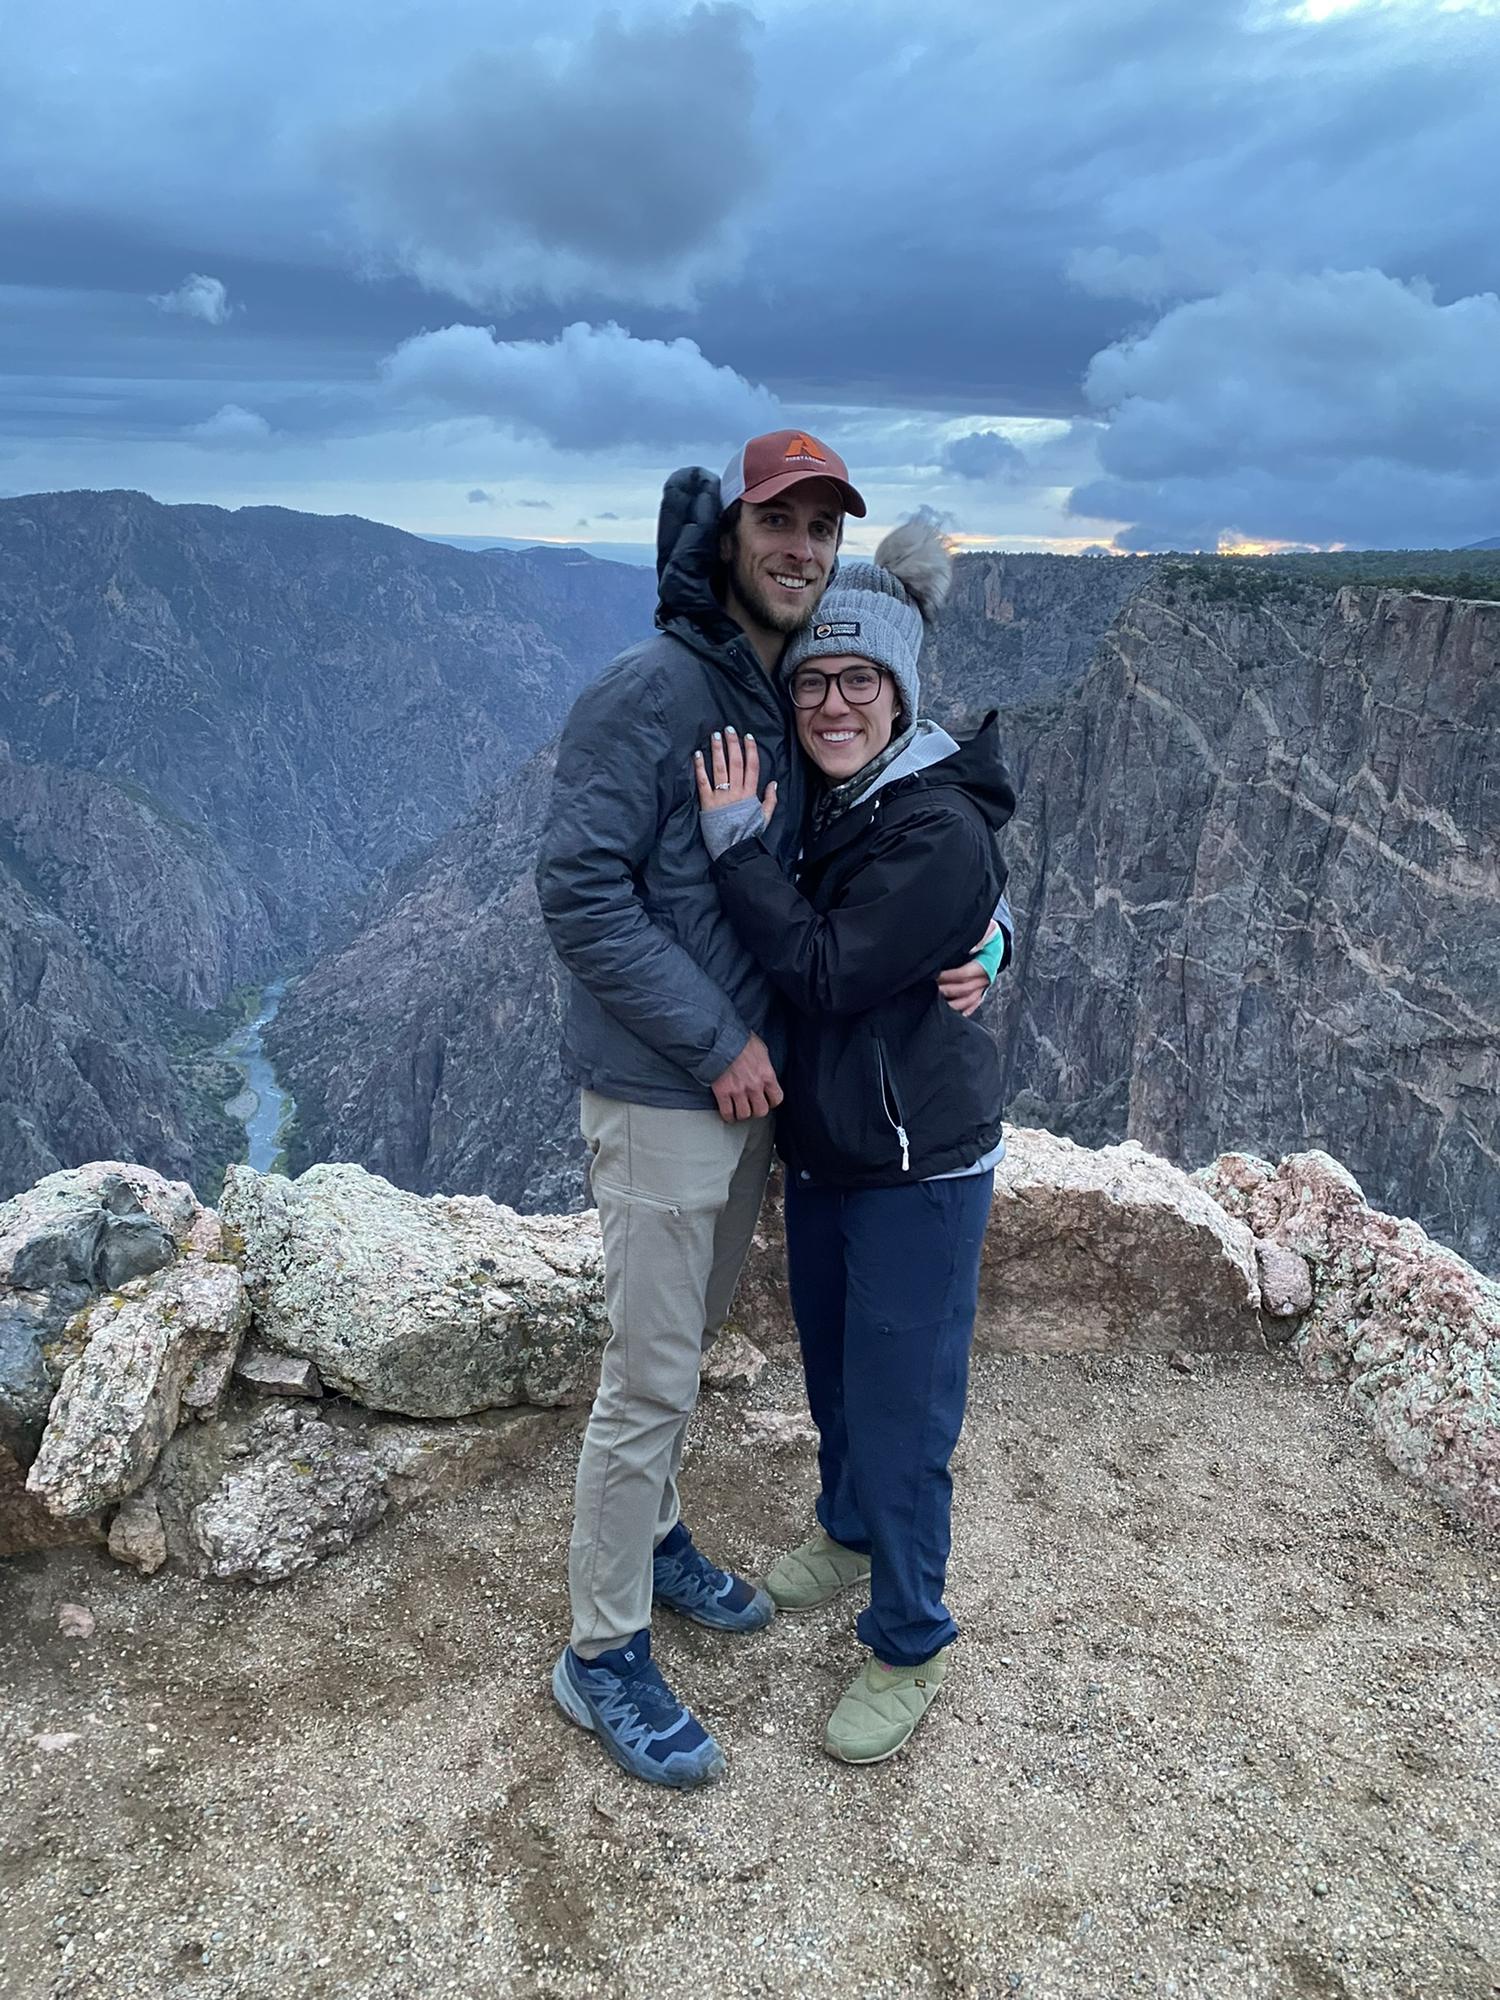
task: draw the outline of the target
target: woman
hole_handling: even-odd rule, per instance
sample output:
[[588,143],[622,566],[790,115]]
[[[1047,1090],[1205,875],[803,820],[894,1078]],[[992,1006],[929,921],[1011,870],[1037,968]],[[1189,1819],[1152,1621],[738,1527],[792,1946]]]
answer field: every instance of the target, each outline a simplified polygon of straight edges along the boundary
[[703,832],[725,910],[792,1008],[792,1028],[776,1142],[785,1162],[789,1282],[819,1449],[818,1532],[775,1564],[766,1586],[782,1610],[809,1609],[868,1576],[871,1596],[857,1629],[872,1655],[829,1719],[825,1747],[845,1762],[878,1762],[901,1748],[943,1682],[957,1628],[942,1600],[950,1535],[950,1458],[962,1423],[983,1236],[1002,1139],[999,1059],[989,1033],[942,1002],[933,975],[965,954],[1003,898],[1004,873],[992,838],[1015,808],[992,714],[964,745],[918,715],[918,659],[925,625],[945,601],[952,566],[940,535],[920,519],[892,532],[871,562],[846,562],[782,662],[803,750],[820,777],[794,882],[758,837],[776,809],[774,785],[760,801],[756,746],[726,728],[696,760]]

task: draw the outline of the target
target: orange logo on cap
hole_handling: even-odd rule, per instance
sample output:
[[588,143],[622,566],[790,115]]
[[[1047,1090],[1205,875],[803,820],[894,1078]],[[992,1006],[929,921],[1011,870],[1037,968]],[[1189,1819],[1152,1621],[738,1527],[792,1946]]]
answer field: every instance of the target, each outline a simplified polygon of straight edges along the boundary
[[798,434],[790,440],[784,455],[785,460],[789,462],[796,460],[821,464],[826,463],[826,455],[817,444],[803,434]]

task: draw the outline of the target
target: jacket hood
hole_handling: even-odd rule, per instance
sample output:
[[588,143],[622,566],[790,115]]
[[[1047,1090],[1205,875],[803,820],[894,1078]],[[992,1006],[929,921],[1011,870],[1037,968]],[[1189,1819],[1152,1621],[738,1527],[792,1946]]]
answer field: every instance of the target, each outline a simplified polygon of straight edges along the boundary
[[1017,799],[1001,755],[997,710],[986,715],[974,733],[960,740],[925,718],[918,723],[911,742],[877,779],[865,798],[904,778],[919,777],[929,786],[953,786],[963,790],[983,814],[992,831],[997,831],[1012,817]]
[[655,621],[662,630],[683,619],[713,644],[724,645],[739,635],[739,628],[724,609],[714,589],[720,568],[718,553],[719,525],[722,512],[718,477],[702,467],[685,467],[673,473],[665,483],[658,519],[657,540],[658,607]]

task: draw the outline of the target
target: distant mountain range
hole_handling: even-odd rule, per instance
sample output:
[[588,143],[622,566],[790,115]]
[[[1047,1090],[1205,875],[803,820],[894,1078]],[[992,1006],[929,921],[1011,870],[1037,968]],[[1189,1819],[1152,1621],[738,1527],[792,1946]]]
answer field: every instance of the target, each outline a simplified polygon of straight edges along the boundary
[[419,538],[462,549],[484,553],[493,550],[504,552],[582,554],[596,559],[654,568],[656,553],[654,544],[644,543],[588,541],[567,543],[529,540],[499,536],[425,534]]

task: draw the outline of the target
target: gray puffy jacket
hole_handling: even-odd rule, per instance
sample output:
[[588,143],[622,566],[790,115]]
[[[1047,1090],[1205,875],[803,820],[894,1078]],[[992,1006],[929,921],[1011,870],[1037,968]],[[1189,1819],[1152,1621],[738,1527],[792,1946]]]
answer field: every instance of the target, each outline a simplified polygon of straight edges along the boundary
[[766,842],[788,868],[796,851],[803,809],[803,775],[786,698],[714,593],[720,508],[717,479],[697,467],[673,475],[665,487],[658,531],[658,634],[622,655],[576,702],[563,733],[536,879],[542,913],[554,948],[570,975],[563,1032],[566,1067],[584,1087],[626,1101],[665,1107],[713,1108],[711,1084],[743,1050],[752,1030],[766,1039],[776,1060],[781,1042],[775,999],[768,980],[723,914],[699,828],[693,756],[724,723],[756,736],[763,782],[778,779],[780,803]]

